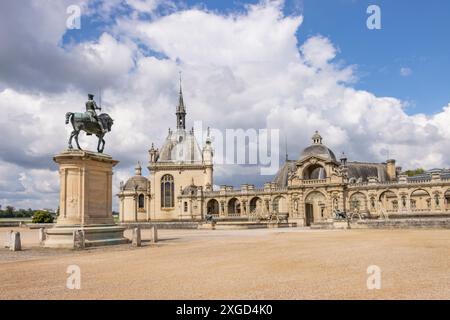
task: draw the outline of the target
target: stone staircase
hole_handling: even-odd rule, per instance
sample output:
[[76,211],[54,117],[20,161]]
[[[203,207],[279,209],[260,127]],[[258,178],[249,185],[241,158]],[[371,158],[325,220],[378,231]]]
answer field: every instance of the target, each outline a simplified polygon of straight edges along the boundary
[[405,218],[401,219],[375,220],[369,220],[357,221],[356,223],[352,223],[352,227],[358,228],[358,227],[374,229],[450,229],[450,218]]

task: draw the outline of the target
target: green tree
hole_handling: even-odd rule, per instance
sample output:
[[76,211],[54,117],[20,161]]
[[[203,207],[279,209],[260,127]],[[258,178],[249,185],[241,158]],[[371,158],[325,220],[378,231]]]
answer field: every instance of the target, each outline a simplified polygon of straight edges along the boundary
[[54,219],[52,215],[48,212],[47,211],[37,210],[34,214],[32,219],[32,223],[53,223]]
[[419,175],[425,173],[425,170],[422,168],[416,168],[418,169],[410,170],[405,171],[405,174],[410,177],[417,175]]

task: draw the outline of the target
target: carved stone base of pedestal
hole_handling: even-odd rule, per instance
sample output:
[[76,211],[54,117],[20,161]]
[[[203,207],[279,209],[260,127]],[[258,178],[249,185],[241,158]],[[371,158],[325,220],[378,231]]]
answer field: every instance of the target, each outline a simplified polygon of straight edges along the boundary
[[86,247],[103,246],[129,243],[129,240],[123,235],[126,228],[115,225],[91,225],[82,227],[74,225],[75,226],[57,226],[46,230],[46,239],[44,243],[44,247],[53,248],[74,248],[74,242],[73,235],[74,231],[80,230],[84,230],[84,246]]
[[[113,168],[118,162],[109,155],[86,151],[76,150],[66,150],[56,155],[53,160],[59,165],[60,183],[60,214],[54,227],[46,231],[46,239],[43,243],[44,247],[55,248],[67,248],[100,246],[127,243],[128,239],[124,237],[125,227],[115,225],[112,213],[112,180]],[[75,242],[73,233],[78,230],[84,231],[77,234]],[[84,245],[79,246],[80,236],[84,239]]]

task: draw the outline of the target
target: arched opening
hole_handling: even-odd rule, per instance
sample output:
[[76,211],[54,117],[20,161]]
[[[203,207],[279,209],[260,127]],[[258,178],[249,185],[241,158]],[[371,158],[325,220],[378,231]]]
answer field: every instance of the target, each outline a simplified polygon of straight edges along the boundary
[[311,180],[326,179],[326,172],[324,167],[319,164],[313,164],[304,169],[303,174],[303,178],[307,180]]
[[228,216],[240,216],[241,210],[240,201],[236,198],[232,198],[228,203]]
[[384,210],[387,212],[397,212],[398,210],[398,200],[397,196],[393,191],[387,190],[380,194],[379,201],[382,210]]
[[219,203],[217,200],[213,199],[212,199],[208,201],[207,206],[207,213],[212,215],[213,216],[219,216]]
[[418,189],[418,190],[413,191],[410,196],[410,205],[411,211],[415,212],[419,212],[430,211],[432,205],[431,198],[430,194],[426,191],[422,189]]
[[173,208],[174,206],[174,180],[172,175],[166,174],[161,179],[161,207],[164,208]]
[[288,213],[287,204],[287,202],[285,198],[281,196],[278,196],[273,200],[272,205],[273,213]]
[[308,227],[315,221],[320,221],[326,219],[327,215],[326,208],[326,197],[322,193],[317,191],[312,191],[314,192],[309,193],[305,199],[305,223]]
[[359,192],[355,193],[350,197],[350,211],[353,212],[358,212],[362,213],[367,211],[367,198],[363,193]]
[[138,197],[138,207],[139,209],[143,209],[145,206],[145,196],[142,194],[141,193]]
[[262,209],[262,202],[261,198],[257,197],[255,197],[250,200],[250,212],[251,214],[255,213],[259,213]]

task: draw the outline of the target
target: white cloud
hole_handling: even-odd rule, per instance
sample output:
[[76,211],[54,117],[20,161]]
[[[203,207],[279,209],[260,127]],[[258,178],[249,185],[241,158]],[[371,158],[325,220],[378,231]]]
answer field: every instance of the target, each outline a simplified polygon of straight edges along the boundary
[[400,70],[400,75],[404,77],[408,77],[408,76],[412,75],[412,69],[408,67],[401,67]]
[[162,1],[160,0],[126,0],[126,3],[134,9],[141,12],[150,13],[154,11],[159,6]]
[[[121,161],[114,174],[114,192],[121,181],[133,174],[133,167],[137,160],[146,163],[151,142],[161,145],[169,126],[174,127],[178,71],[183,69],[183,85],[189,125],[200,119],[204,125],[216,128],[281,128],[281,137],[287,134],[290,158],[297,158],[315,130],[320,131],[326,143],[338,154],[345,150],[350,160],[384,161],[386,156],[381,151],[389,148],[403,167],[434,167],[449,166],[450,105],[435,115],[407,115],[404,110],[404,102],[391,97],[378,97],[368,91],[356,90],[352,86],[356,79],[353,66],[344,66],[338,59],[339,50],[332,40],[319,35],[297,41],[296,33],[303,20],[302,16],[283,16],[281,2],[268,1],[257,5],[248,6],[245,12],[222,14],[197,8],[187,9],[148,19],[133,15],[123,17],[94,41],[85,42],[62,49],[57,45],[66,30],[41,27],[42,37],[30,38],[37,50],[35,56],[25,60],[0,54],[0,61],[13,61],[14,79],[0,75],[0,81],[5,89],[0,91],[0,109],[5,116],[0,119],[0,203],[21,206],[48,206],[49,201],[57,205],[57,176],[51,159],[53,154],[65,148],[70,127],[64,125],[65,111],[83,111],[86,93],[103,87],[103,107],[115,120],[112,132],[107,135],[105,151]],[[215,170],[215,183],[262,182],[263,178],[253,176],[259,170],[225,165]],[[129,1],[138,12],[154,9],[157,2]],[[52,71],[40,67],[43,56],[57,52]],[[95,138],[84,136],[80,138],[83,147],[95,148]],[[160,53],[156,57],[146,56],[149,50]],[[41,10],[55,12],[52,5]],[[19,26],[28,30],[30,25]]]

